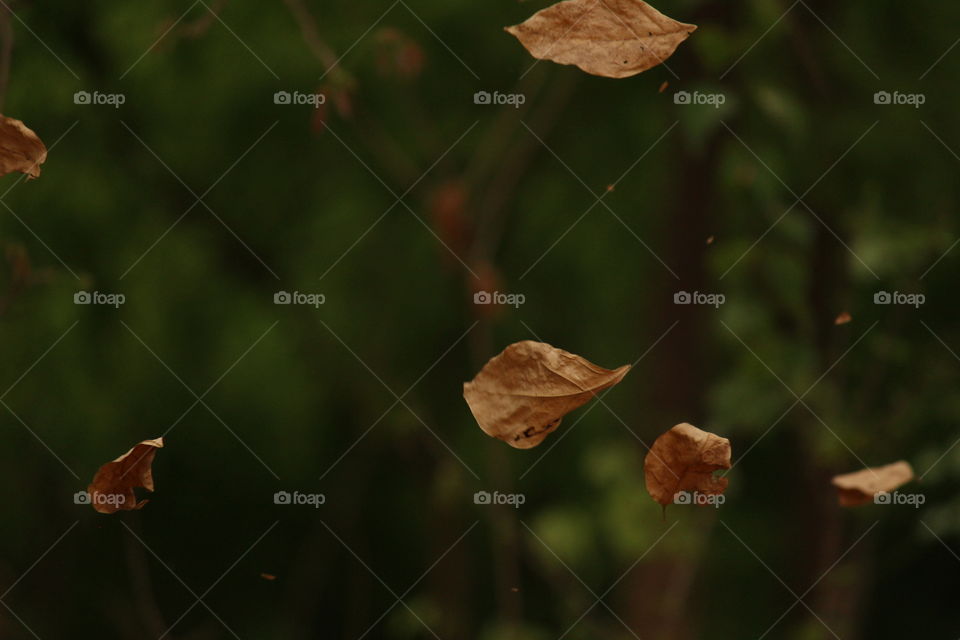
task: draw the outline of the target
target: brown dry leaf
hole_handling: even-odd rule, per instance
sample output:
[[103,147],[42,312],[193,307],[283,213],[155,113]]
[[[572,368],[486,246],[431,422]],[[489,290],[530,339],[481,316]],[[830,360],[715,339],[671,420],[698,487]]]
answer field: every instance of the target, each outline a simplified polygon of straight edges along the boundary
[[20,120],[0,115],[0,177],[16,171],[25,173],[30,180],[40,176],[40,166],[47,159],[47,149],[37,135]]
[[538,12],[520,24],[505,28],[536,58],[549,60],[562,64],[573,64],[589,74],[613,78],[623,78],[635,75],[664,62],[697,26],[672,20],[641,0],[566,0]]
[[276,580],[276,576],[272,574],[266,573],[261,573],[260,576],[263,579],[268,581],[272,581]]
[[669,81],[663,81],[659,87],[658,92],[659,93],[663,93],[669,85]]
[[731,467],[731,449],[729,440],[699,429],[687,423],[680,423],[657,438],[645,459],[644,470],[647,490],[656,502],[664,506],[673,502],[676,494],[681,491],[696,492],[707,495],[717,495],[723,493],[728,483],[728,479],[715,477],[713,472]]
[[850,313],[844,311],[839,314],[835,319],[834,324],[837,325],[841,325],[846,324],[852,321],[852,317]]
[[162,438],[142,441],[120,457],[100,467],[88,488],[91,503],[95,510],[101,513],[111,514],[121,510],[134,510],[142,508],[149,500],[137,501],[134,488],[142,487],[152,492],[154,488],[151,466],[157,450],[164,446]]
[[855,472],[834,476],[831,482],[837,489],[840,506],[856,506],[870,502],[874,499],[875,494],[879,492],[889,492],[914,479],[914,473],[910,463],[901,460],[881,467],[868,468]]
[[510,345],[501,353],[488,361],[472,381],[464,383],[464,396],[476,420],[485,433],[502,440],[516,448],[527,449],[538,445],[551,432],[557,428],[564,415],[588,402],[597,393],[619,383],[631,367],[627,364],[611,371],[593,364],[581,357],[545,343],[530,341],[522,341]]

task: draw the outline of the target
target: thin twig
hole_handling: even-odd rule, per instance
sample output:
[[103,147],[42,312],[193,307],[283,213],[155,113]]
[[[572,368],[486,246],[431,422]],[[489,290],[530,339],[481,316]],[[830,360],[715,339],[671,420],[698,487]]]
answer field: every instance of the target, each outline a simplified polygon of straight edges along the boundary
[[227,4],[227,0],[213,0],[204,15],[195,21],[186,24],[178,30],[178,34],[183,37],[192,38],[198,38],[204,35],[217,20],[219,15]]
[[332,48],[328,46],[321,36],[315,20],[303,0],[284,0],[301,29],[303,38],[310,50],[327,70],[337,65],[338,59]]

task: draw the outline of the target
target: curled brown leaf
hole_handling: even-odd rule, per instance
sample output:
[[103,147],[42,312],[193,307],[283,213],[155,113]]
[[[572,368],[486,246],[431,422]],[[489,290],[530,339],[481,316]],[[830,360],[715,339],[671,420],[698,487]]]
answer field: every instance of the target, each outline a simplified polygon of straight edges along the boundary
[[644,470],[647,490],[655,501],[663,505],[672,503],[676,494],[683,491],[711,495],[722,494],[728,484],[728,479],[714,476],[715,471],[731,468],[731,449],[729,440],[699,429],[687,423],[680,423],[657,438],[644,460]]
[[151,466],[157,450],[164,446],[162,438],[142,441],[116,459],[101,466],[97,472],[88,488],[88,493],[92,507],[100,513],[111,514],[123,510],[134,510],[142,508],[149,500],[142,500],[138,502],[134,490],[140,487],[152,492],[154,488]]
[[39,177],[40,173],[40,165],[45,162],[47,155],[46,147],[36,134],[21,121],[16,119],[0,115],[0,177],[16,171],[24,173],[31,179]]
[[520,24],[505,28],[536,58],[549,60],[562,64],[573,64],[589,74],[613,78],[625,78],[645,71],[663,62],[673,54],[678,45],[698,27],[670,19],[642,0],[566,0],[538,12]]
[[611,371],[593,364],[581,357],[542,342],[522,341],[510,345],[502,352],[487,362],[473,380],[464,384],[464,396],[481,429],[490,436],[503,440],[515,448],[532,448],[544,440],[549,433],[556,429],[564,415],[588,402],[597,393],[619,383],[631,367],[627,364]]
[[834,476],[831,482],[838,490],[838,498],[840,506],[858,506],[872,501],[877,493],[892,491],[913,479],[914,475],[913,469],[909,463],[901,460],[881,467],[868,468],[855,472]]

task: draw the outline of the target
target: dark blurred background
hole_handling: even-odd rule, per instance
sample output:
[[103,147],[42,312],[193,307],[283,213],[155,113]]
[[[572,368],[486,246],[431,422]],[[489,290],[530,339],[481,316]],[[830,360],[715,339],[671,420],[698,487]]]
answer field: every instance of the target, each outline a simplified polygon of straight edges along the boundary
[[[520,22],[549,2],[194,2],[145,4],[14,2],[3,12],[10,73],[2,113],[25,121],[51,149],[38,181],[0,180],[0,314],[3,517],[0,545],[0,638],[57,638],[477,638],[483,640],[755,638],[957,638],[960,564],[959,358],[956,293],[960,127],[957,120],[960,8],[942,3],[662,0],[657,9],[700,27],[663,66],[617,82],[532,58],[501,27]],[[636,363],[624,382],[570,416],[539,448],[518,451],[481,433],[462,398],[462,385],[508,343],[543,340],[607,367]],[[645,447],[670,426],[685,421],[732,439],[735,463],[723,506],[661,508],[645,493]],[[157,490],[143,511],[104,516],[74,502],[99,466],[144,439],[164,435],[166,444],[153,463]],[[901,458],[923,479],[901,490],[925,496],[922,507],[873,505],[841,510],[830,477]],[[474,504],[477,491],[524,495],[521,507]],[[78,291],[125,295],[122,306],[73,304]],[[473,304],[479,291],[522,294],[522,306]],[[721,306],[674,304],[680,291],[723,294]],[[923,305],[874,304],[878,292],[923,293]],[[274,504],[280,491],[324,495],[322,506]],[[273,303],[280,291],[323,295],[323,305]],[[480,92],[523,95],[522,106],[475,103]]]

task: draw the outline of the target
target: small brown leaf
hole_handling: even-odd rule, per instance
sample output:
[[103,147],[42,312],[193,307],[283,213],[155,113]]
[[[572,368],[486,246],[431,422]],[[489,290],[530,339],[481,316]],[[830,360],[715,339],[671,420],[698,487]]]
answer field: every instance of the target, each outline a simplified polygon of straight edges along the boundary
[[40,176],[40,165],[44,163],[47,157],[47,150],[43,143],[36,134],[19,120],[0,115],[0,177],[16,171],[25,173],[30,180]]
[[839,326],[840,325],[846,324],[852,321],[852,317],[850,313],[845,311],[838,314],[834,321],[834,324]]
[[840,506],[858,506],[872,501],[878,492],[889,492],[912,480],[915,476],[910,463],[901,460],[881,467],[868,468],[855,472],[834,476],[831,482],[838,490],[838,498]]
[[268,581],[272,581],[276,580],[276,576],[272,574],[266,573],[261,573],[260,576],[263,579]]
[[535,58],[546,59],[562,64],[573,64],[589,74],[613,78],[624,78],[638,74],[663,62],[672,55],[678,45],[698,27],[673,20],[641,0],[566,0],[538,12],[520,24],[506,28]]
[[597,393],[619,383],[631,367],[627,364],[615,370],[608,370],[593,364],[579,356],[540,342],[522,341],[510,345],[501,353],[488,361],[472,381],[464,383],[464,396],[481,429],[490,436],[503,440],[515,448],[532,448],[544,440],[549,433],[556,429],[564,415],[588,402]]
[[669,85],[669,81],[663,81],[659,87],[658,92],[659,93],[663,93]]
[[142,487],[152,492],[154,488],[151,466],[157,450],[164,446],[162,437],[156,439],[143,441],[118,458],[101,466],[88,488],[90,501],[95,510],[101,513],[111,514],[121,510],[134,510],[142,508],[149,500],[137,501],[134,488]]
[[699,429],[687,423],[680,423],[658,437],[645,458],[644,469],[647,490],[657,503],[664,505],[672,503],[676,494],[682,491],[693,491],[707,495],[721,495],[729,484],[727,479],[713,476],[714,471],[731,468],[731,449],[729,440]]

